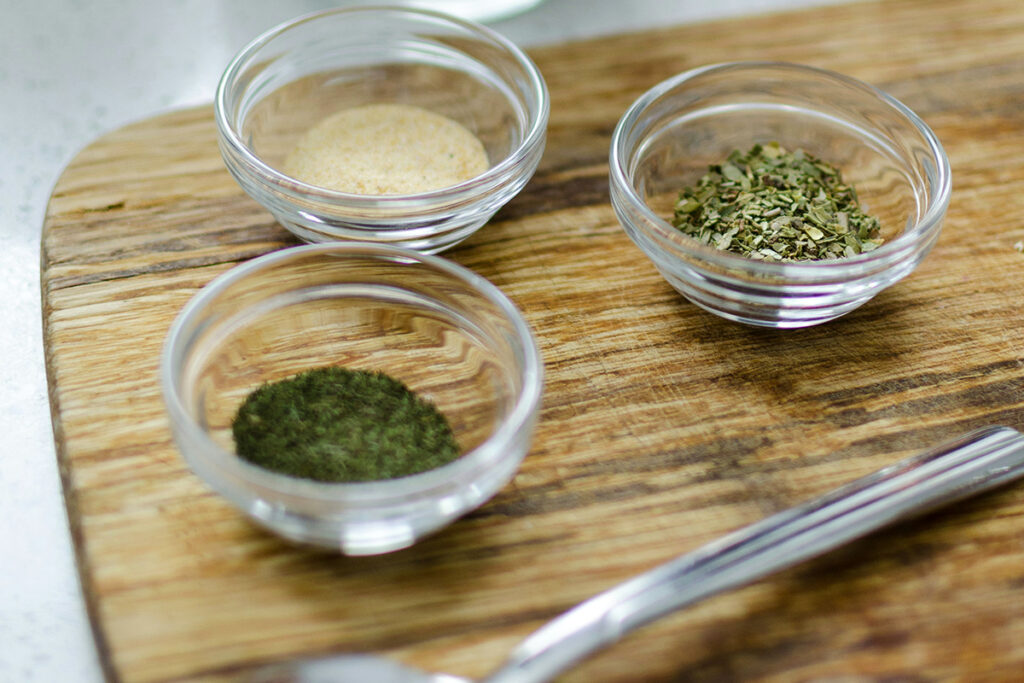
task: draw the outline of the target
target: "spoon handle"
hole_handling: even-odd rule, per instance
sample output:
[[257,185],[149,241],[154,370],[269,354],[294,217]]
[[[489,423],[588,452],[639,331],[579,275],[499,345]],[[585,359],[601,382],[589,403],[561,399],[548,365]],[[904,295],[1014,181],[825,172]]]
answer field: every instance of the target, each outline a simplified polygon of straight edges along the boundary
[[671,612],[728,589],[735,588],[824,553],[895,522],[999,486],[1024,475],[1024,436],[1008,427],[989,427],[972,433],[850,483],[821,497],[770,517],[670,561],[581,603],[533,633],[514,650],[504,666],[485,680],[489,683],[536,683],[549,680],[595,650],[615,642],[625,634]]

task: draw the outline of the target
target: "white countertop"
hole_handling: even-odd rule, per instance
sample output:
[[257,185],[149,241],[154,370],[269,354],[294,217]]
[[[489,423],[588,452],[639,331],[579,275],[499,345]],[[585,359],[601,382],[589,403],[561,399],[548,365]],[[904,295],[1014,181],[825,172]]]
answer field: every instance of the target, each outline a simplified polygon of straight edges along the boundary
[[[82,147],[103,133],[158,112],[210,102],[219,76],[232,55],[258,33],[294,16],[339,3],[310,0],[182,0],[119,2],[108,0],[51,0],[9,3],[0,22],[0,297],[0,345],[6,358],[0,365],[0,672],[0,681],[95,682],[102,678],[75,568],[53,444],[42,347],[39,265],[41,227],[49,194],[62,169]],[[493,27],[523,46],[779,9],[833,3],[840,0],[718,0],[714,2],[651,0],[548,0],[533,11],[495,23]]]

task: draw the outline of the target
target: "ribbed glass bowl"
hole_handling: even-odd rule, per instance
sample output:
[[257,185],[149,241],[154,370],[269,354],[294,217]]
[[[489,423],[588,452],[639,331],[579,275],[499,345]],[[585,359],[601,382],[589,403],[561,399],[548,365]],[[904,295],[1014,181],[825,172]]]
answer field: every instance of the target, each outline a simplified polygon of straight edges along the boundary
[[[536,66],[517,46],[488,28],[430,11],[393,7],[366,7],[324,11],[288,22],[256,38],[233,59],[221,78],[214,103],[219,145],[227,168],[245,191],[270,211],[281,224],[306,242],[357,241],[394,244],[431,254],[447,249],[469,236],[524,187],[535,171],[544,150],[549,107],[546,86]],[[362,195],[329,190],[293,179],[281,171],[285,158],[306,131],[321,120],[344,109],[370,104],[399,104],[420,107],[457,121],[480,139],[489,159],[489,168],[480,175],[451,187],[414,194]]]
[[[695,304],[725,318],[752,325],[776,328],[797,328],[828,322],[858,307],[914,270],[937,240],[951,194],[951,167],[941,144],[925,123],[904,105],[875,87],[836,73],[801,65],[767,62],[744,62],[713,65],[688,71],[659,84],[644,94],[625,112],[614,131],[610,151],[610,198],[622,227],[674,288]],[[875,250],[843,259],[805,262],[765,262],[704,245],[671,226],[674,203],[682,187],[695,184],[711,164],[721,163],[732,151],[774,141],[793,151],[799,147],[840,169],[846,182],[855,186],[864,209],[881,219],[883,244]]]
[[[198,476],[254,521],[288,539],[359,555],[382,553],[405,547],[486,501],[511,479],[529,448],[542,390],[542,365],[533,335],[515,306],[486,279],[444,259],[387,245],[334,244],[297,246],[256,258],[214,279],[184,307],[170,329],[161,360],[161,380],[174,438],[183,457]],[[323,483],[279,474],[244,461],[235,454],[231,424],[241,402],[257,387],[325,364],[388,373],[431,402],[447,417],[464,455],[447,465],[416,475],[367,483]]]

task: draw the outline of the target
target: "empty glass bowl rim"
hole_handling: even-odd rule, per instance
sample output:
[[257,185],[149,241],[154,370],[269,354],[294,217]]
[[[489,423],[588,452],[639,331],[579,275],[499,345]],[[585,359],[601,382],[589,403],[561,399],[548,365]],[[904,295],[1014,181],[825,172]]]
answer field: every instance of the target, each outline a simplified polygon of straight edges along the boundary
[[[188,441],[200,444],[203,460],[244,481],[281,494],[319,500],[375,504],[389,499],[398,500],[440,489],[481,469],[489,468],[502,458],[508,444],[513,442],[520,430],[528,427],[538,410],[543,386],[543,365],[534,335],[520,312],[501,290],[485,278],[467,268],[437,256],[424,254],[399,246],[350,242],[299,245],[282,249],[254,258],[219,275],[199,291],[181,310],[169,329],[161,356],[160,375],[165,404],[175,426],[187,433]],[[365,482],[325,483],[278,474],[247,462],[217,444],[189,415],[182,398],[180,365],[187,356],[186,335],[211,302],[236,283],[285,262],[319,254],[377,258],[400,267],[402,261],[423,263],[459,280],[497,306],[512,326],[523,356],[518,373],[522,386],[513,408],[486,440],[451,463],[422,473],[394,479]],[[189,461],[193,454],[181,453]]]
[[[739,268],[766,275],[813,279],[827,271],[832,278],[848,271],[859,271],[866,264],[892,257],[897,258],[904,252],[913,251],[914,245],[939,230],[950,200],[952,186],[950,162],[938,138],[926,123],[904,104],[881,89],[852,77],[819,67],[779,61],[737,61],[706,65],[683,72],[658,83],[643,94],[626,110],[613,131],[609,157],[611,183],[628,204],[645,219],[643,229],[653,229],[659,238],[670,241],[682,250],[694,253],[706,261],[730,268]],[[872,251],[840,259],[803,262],[780,262],[760,261],[705,245],[686,235],[656,214],[636,192],[626,165],[635,151],[626,147],[628,137],[641,118],[642,113],[662,96],[696,78],[714,72],[757,70],[774,69],[817,75],[857,89],[882,101],[910,123],[926,141],[935,169],[936,182],[923,215],[909,229]]]
[[[229,63],[218,83],[214,100],[215,118],[222,142],[228,146],[234,155],[261,178],[289,195],[368,208],[453,199],[464,193],[472,193],[481,185],[499,184],[522,163],[545,138],[550,106],[547,87],[539,68],[522,49],[501,34],[481,24],[427,9],[392,5],[367,7],[344,7],[312,12],[284,22],[262,33],[241,49]],[[330,17],[355,14],[404,15],[457,26],[482,38],[508,52],[528,76],[529,92],[535,100],[535,107],[528,107],[526,112],[537,111],[528,121],[529,126],[521,142],[503,159],[480,174],[455,185],[419,193],[372,195],[343,192],[306,183],[285,174],[263,161],[244,143],[235,126],[234,117],[229,114],[229,94],[244,68],[261,49],[284,33],[301,25]]]

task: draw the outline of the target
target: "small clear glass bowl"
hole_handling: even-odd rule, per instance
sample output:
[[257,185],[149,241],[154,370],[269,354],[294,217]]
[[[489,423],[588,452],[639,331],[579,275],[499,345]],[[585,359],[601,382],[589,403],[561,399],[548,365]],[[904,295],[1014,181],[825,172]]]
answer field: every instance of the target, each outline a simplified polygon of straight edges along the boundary
[[[395,7],[366,7],[324,11],[288,22],[256,38],[234,58],[221,78],[214,102],[219,144],[226,166],[242,188],[294,234],[307,242],[354,241],[395,244],[429,254],[448,249],[473,233],[524,187],[535,171],[545,146],[549,101],[545,83],[534,63],[514,44],[486,27],[430,11]],[[481,140],[490,164],[485,173],[451,187],[414,194],[362,195],[335,191],[300,182],[278,170],[304,133],[319,121],[343,109],[379,103],[417,106],[457,121]]]
[[[529,447],[542,391],[542,364],[532,332],[514,305],[486,279],[444,259],[388,245],[335,243],[292,247],[254,259],[216,278],[184,307],[170,329],[161,358],[161,382],[174,438],[187,463],[207,484],[259,524],[288,539],[357,555],[384,553],[406,547],[486,501],[512,478]],[[235,454],[231,425],[241,401],[260,385],[328,364],[387,373],[432,402],[447,417],[464,455],[445,466],[404,478],[358,483],[323,483],[275,473],[244,461]]]
[[[677,75],[646,92],[624,113],[613,133],[610,152],[611,201],[621,225],[672,286],[693,303],[727,319],[770,328],[798,328],[826,322],[851,311],[911,272],[936,243],[951,194],[951,173],[948,158],[932,130],[907,107],[876,88],[840,74],[801,65],[770,62],[739,62],[706,66]],[[791,150],[800,148],[840,168],[845,181],[855,187],[864,208],[881,220],[884,243],[873,251],[837,260],[805,262],[765,262],[706,246],[670,225],[679,190],[696,182],[712,164],[720,163],[734,150],[746,151],[754,144],[776,141]]]

